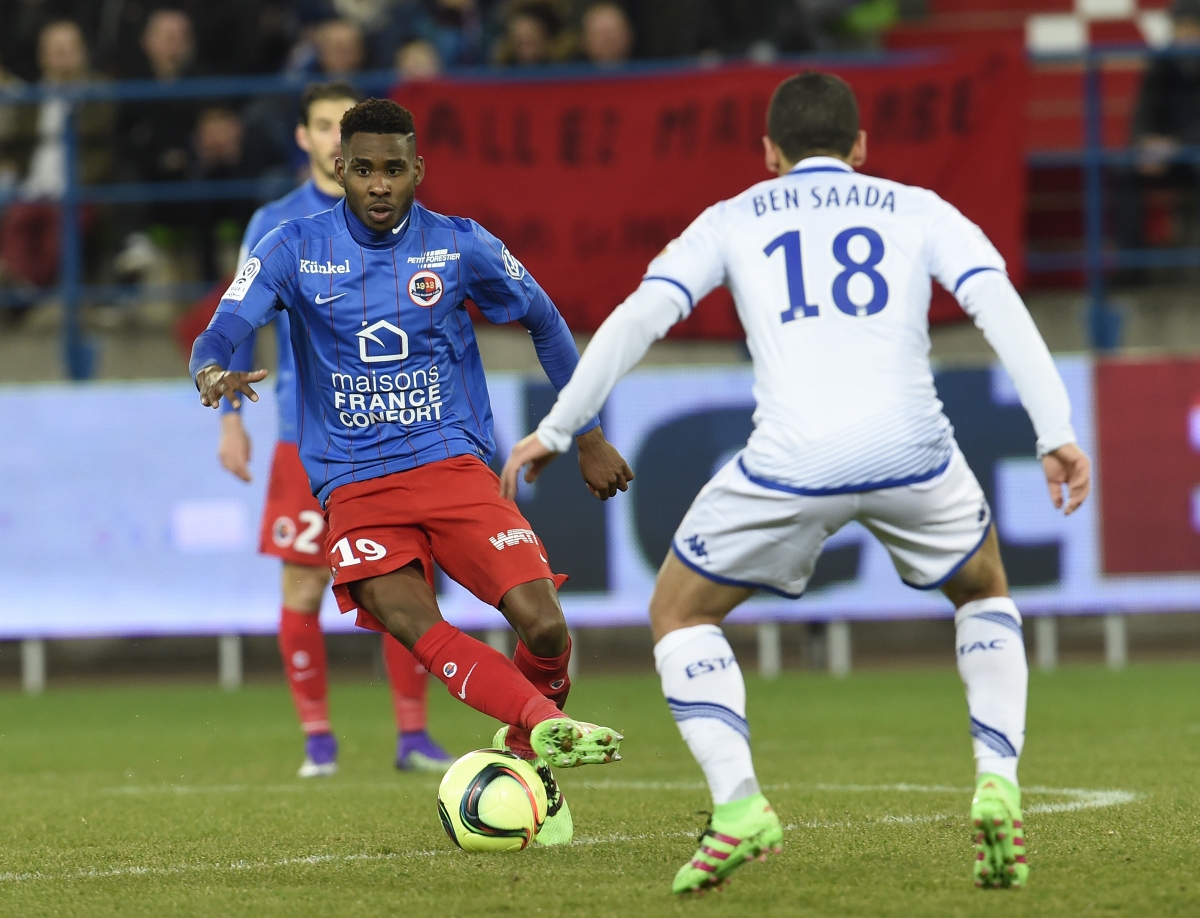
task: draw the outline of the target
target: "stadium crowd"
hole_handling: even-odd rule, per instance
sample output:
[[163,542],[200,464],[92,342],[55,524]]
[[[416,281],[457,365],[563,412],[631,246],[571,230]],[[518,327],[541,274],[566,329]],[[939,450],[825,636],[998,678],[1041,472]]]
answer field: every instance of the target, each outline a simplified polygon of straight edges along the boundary
[[[188,77],[287,74],[313,80],[350,77],[368,71],[393,71],[398,82],[426,79],[465,68],[531,68],[562,63],[609,68],[635,59],[748,57],[761,60],[788,53],[868,44],[897,14],[894,0],[347,0],[0,0],[0,85],[52,85],[132,79],[171,83]],[[298,101],[289,95],[226,99],[149,99],[84,103],[75,110],[80,181],[145,183],[277,176],[286,182],[298,177],[306,162],[292,139]],[[54,284],[59,268],[59,207],[65,187],[67,103],[52,97],[36,104],[0,104],[0,282],[11,304]],[[215,280],[224,274],[255,201],[233,200],[134,204],[84,210],[89,278],[111,282],[151,280],[164,252],[186,250],[191,266],[158,273],[159,280]]]

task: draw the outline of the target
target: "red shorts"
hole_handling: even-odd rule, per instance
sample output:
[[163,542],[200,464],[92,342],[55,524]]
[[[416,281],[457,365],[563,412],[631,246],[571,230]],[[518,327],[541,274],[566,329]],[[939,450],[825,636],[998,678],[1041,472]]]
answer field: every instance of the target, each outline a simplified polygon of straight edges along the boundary
[[432,585],[434,561],[452,578],[485,603],[498,607],[503,596],[515,586],[540,579],[551,579],[559,587],[568,577],[552,573],[544,548],[515,504],[500,497],[498,477],[478,457],[463,455],[402,472],[338,487],[328,499],[326,517],[329,527],[325,547],[334,579],[333,590],[341,612],[356,612],[358,626],[383,632],[384,628],[369,612],[359,609],[349,593],[349,583],[385,574],[419,560],[428,582]]
[[266,501],[261,524],[259,549],[261,553],[278,557],[287,562],[306,566],[321,567],[325,565],[324,548],[326,525],[324,512],[311,492],[308,478],[300,460],[297,445],[293,443],[277,442],[273,456]]

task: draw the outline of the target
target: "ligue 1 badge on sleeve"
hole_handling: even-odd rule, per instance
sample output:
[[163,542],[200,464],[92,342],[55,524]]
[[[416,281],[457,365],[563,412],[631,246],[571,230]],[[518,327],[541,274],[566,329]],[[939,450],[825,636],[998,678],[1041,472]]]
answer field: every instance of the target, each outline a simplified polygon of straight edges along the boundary
[[509,276],[516,280],[520,280],[525,275],[525,270],[523,266],[511,253],[506,246],[502,248],[502,257],[505,269]]
[[221,299],[241,302],[261,268],[261,260],[256,257],[251,257],[242,268]]
[[408,284],[408,291],[411,299],[416,305],[424,307],[431,307],[441,300],[444,290],[444,285],[439,275],[431,271],[423,270],[412,275]]

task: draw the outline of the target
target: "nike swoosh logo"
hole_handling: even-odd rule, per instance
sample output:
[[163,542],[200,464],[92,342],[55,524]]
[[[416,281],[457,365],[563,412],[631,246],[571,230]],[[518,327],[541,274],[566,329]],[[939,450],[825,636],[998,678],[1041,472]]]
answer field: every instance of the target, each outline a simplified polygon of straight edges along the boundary
[[323,305],[346,295],[346,293],[339,294],[324,298],[319,293],[315,297],[315,302],[319,305]]
[[479,663],[474,663],[472,666],[464,680],[458,693],[458,697],[462,700],[466,700],[466,694],[467,684],[471,675],[478,664]]

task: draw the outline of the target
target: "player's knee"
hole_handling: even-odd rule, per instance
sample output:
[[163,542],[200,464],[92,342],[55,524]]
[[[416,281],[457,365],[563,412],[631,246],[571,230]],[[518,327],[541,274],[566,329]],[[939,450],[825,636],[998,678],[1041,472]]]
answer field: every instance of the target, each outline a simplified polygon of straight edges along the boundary
[[284,606],[299,612],[314,613],[319,612],[326,585],[329,579],[328,573],[324,567],[312,567],[294,564],[284,564],[282,579]]
[[991,597],[1008,595],[1007,580],[994,527],[979,550],[943,588],[944,594],[958,607],[970,602]]
[[568,640],[567,625],[557,598],[557,593],[551,582],[546,579],[520,585],[507,592],[501,601],[501,610],[530,651],[537,656],[549,657],[558,656],[566,650]]

